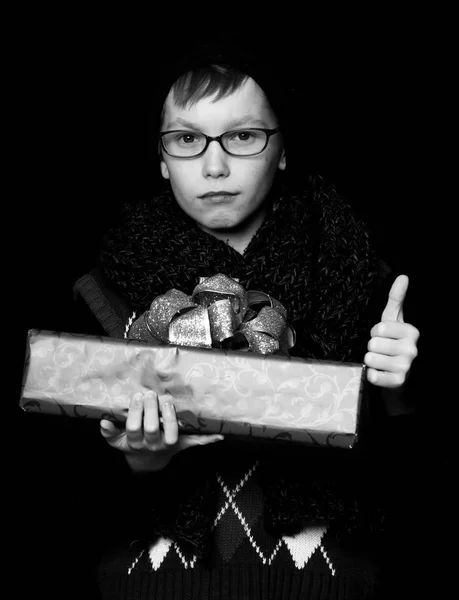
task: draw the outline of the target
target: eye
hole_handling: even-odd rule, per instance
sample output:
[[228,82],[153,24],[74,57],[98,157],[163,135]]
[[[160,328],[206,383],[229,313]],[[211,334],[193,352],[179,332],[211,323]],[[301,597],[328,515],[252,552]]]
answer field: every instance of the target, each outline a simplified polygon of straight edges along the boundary
[[177,138],[176,138],[178,142],[187,145],[196,143],[200,141],[200,136],[190,133],[184,133],[177,135]]
[[238,131],[233,135],[231,139],[235,141],[243,142],[247,142],[252,140],[254,136],[252,132],[248,131]]

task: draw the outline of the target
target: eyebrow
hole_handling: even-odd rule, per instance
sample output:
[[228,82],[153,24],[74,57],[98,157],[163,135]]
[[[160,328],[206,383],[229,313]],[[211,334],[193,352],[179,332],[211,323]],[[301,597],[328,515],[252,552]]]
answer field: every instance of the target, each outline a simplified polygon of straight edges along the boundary
[[[255,117],[255,116],[249,114],[242,117],[225,122],[225,128],[230,129],[238,127],[242,125],[252,124],[256,124],[264,128],[268,128],[267,123],[263,120]],[[174,120],[166,124],[165,130],[181,125],[190,129],[196,130],[200,130],[202,128],[200,126],[185,119],[179,117]]]

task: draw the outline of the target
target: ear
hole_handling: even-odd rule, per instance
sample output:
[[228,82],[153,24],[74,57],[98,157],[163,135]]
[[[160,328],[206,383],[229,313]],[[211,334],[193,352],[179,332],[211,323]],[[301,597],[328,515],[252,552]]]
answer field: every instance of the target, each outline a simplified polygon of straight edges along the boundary
[[165,179],[170,179],[170,176],[168,168],[166,163],[163,158],[160,161],[160,168],[162,176]]
[[284,171],[286,168],[287,163],[285,149],[283,149],[282,152],[281,156],[279,160],[278,167],[279,170]]

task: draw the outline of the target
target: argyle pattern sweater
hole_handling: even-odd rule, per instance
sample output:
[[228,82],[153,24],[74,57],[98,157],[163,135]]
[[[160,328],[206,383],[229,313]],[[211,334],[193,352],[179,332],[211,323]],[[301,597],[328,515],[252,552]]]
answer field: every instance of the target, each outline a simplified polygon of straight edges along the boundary
[[[198,461],[189,465],[189,482],[191,486],[208,451],[217,456],[228,440],[179,453],[163,472],[150,474],[137,490],[130,491],[116,522],[128,521],[137,514],[140,524],[131,535],[114,537],[99,560],[98,583],[102,599],[240,599],[267,600],[272,599],[351,600],[385,598],[380,586],[381,553],[388,557],[387,549],[379,548],[380,538],[368,534],[344,536],[334,519],[326,519],[327,503],[334,504],[332,512],[345,514],[358,522],[363,519],[359,509],[339,508],[340,498],[332,496],[320,503],[322,491],[315,491],[316,520],[305,519],[298,528],[298,519],[305,509],[314,512],[308,496],[296,496],[286,489],[284,496],[290,499],[290,513],[283,515],[280,505],[275,519],[285,518],[284,526],[296,515],[295,531],[283,526],[281,535],[276,533],[261,482],[261,466],[253,453],[244,460],[212,462],[213,491],[218,497],[206,506],[205,498],[200,504],[211,527],[201,527],[201,515],[185,504],[184,511],[178,505],[177,518],[191,521],[173,529],[157,520],[153,525],[152,506],[155,500],[164,498],[164,510],[177,494],[187,496],[186,484],[173,488],[165,484],[180,482],[180,469],[173,468],[183,460]],[[238,277],[247,288],[267,290],[297,313],[295,328],[303,335],[297,345],[299,354],[343,359],[359,354],[360,340],[355,331],[355,321],[363,310],[372,285],[366,275],[371,261],[366,239],[359,225],[354,233],[356,249],[348,245],[347,210],[331,193],[314,192],[308,205],[301,199],[279,202],[242,257],[224,243],[171,216],[170,197],[159,198],[151,207],[142,207],[129,222],[128,236],[124,230],[116,234],[104,248],[103,276],[96,270],[82,277],[75,286],[76,296],[90,312],[100,328],[86,322],[72,331],[96,335],[101,333],[124,338],[134,319],[145,309],[156,294],[175,286],[187,292],[197,274],[206,275],[216,270]],[[305,468],[293,452],[292,465],[311,482],[329,473],[335,461],[305,459]],[[378,466],[364,467],[353,483],[345,478],[343,497],[352,498],[358,481],[360,488],[371,487]],[[315,212],[323,216],[328,246],[321,245],[312,232],[309,244],[305,236],[305,227],[312,230]],[[206,531],[205,553],[194,553],[193,531]],[[293,280],[298,289],[283,274],[291,264],[304,266]],[[115,479],[116,489],[129,489],[136,476]],[[340,348],[347,344],[346,354],[336,356],[334,348]],[[317,262],[310,256],[311,248],[319,251]],[[290,209],[299,211],[301,218],[293,218]],[[107,276],[118,285],[105,286]],[[180,224],[181,236],[171,236]],[[359,328],[365,332],[366,324],[362,319]],[[304,268],[307,263],[312,268],[309,275]],[[314,324],[325,326],[316,332]],[[314,306],[317,314],[310,320]],[[243,279],[246,272],[253,278]]]
[[[124,536],[122,541],[111,545],[102,554],[97,570],[97,584],[102,599],[156,599],[167,600],[187,598],[201,600],[218,598],[222,600],[245,599],[255,600],[307,598],[313,600],[331,599],[352,600],[380,598],[380,562],[379,549],[370,538],[355,544],[352,540],[339,538],[333,523],[326,521],[309,522],[296,534],[278,536],[268,530],[264,518],[265,498],[259,482],[260,466],[255,454],[239,454],[230,469],[227,461],[215,469],[214,478],[218,491],[212,522],[212,536],[208,543],[209,555],[201,558],[178,542],[162,535],[150,541],[139,540],[144,525],[148,527],[150,509],[148,496],[168,487],[168,478],[180,477],[180,469],[174,474],[174,461],[190,461],[190,473],[200,461],[199,452],[215,452],[211,446],[194,448],[176,456],[168,467],[157,474],[138,475],[122,470],[119,485],[133,490],[126,498],[135,498],[136,510],[140,523],[139,535]],[[118,324],[119,336],[126,337],[132,318],[99,284],[92,276],[86,275],[79,281],[79,289],[100,321]],[[79,330],[99,332],[95,322],[87,324],[88,314],[85,314],[84,325],[80,323]],[[121,460],[117,451],[108,448],[115,463]],[[215,444],[220,452],[227,440]]]
[[214,474],[219,486],[217,506],[213,521],[210,555],[200,560],[193,553],[185,551],[177,542],[162,536],[146,546],[133,539],[104,556],[99,567],[99,584],[103,599],[133,598],[140,600],[160,598],[166,600],[184,598],[234,600],[304,599],[315,600],[358,600],[378,597],[378,577],[377,562],[368,545],[360,549],[336,538],[333,532],[333,525],[327,522],[308,523],[295,535],[274,536],[265,526],[263,517],[264,499],[258,483],[258,462],[247,461],[246,467],[225,474],[218,471]]

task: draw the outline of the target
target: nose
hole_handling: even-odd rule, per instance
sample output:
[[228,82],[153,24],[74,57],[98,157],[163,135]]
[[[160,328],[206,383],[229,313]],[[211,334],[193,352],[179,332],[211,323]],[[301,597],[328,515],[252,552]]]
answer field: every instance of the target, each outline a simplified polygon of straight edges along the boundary
[[206,177],[211,177],[215,178],[220,177],[225,177],[229,175],[229,167],[228,162],[229,156],[217,141],[211,141],[203,157],[203,175]]

